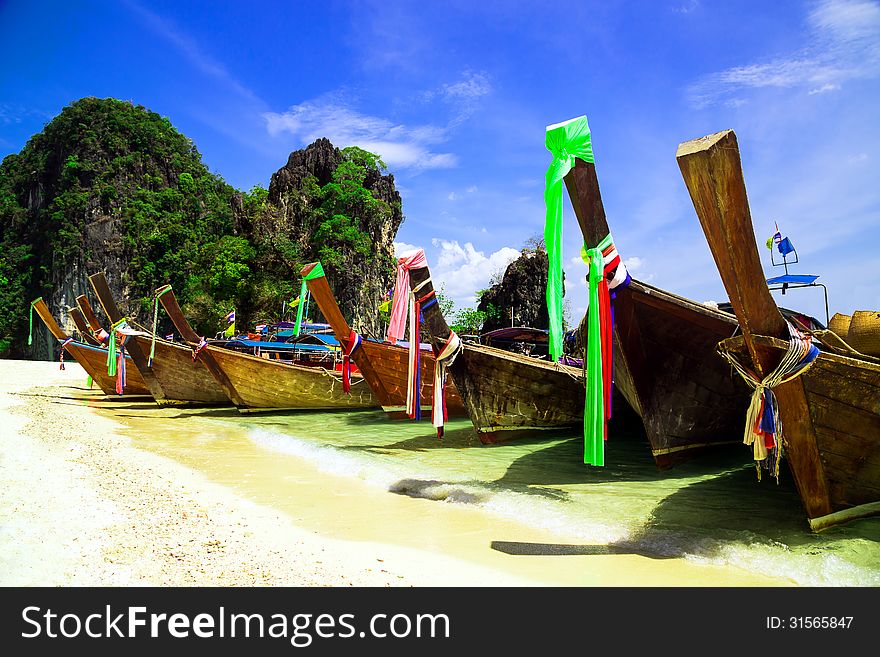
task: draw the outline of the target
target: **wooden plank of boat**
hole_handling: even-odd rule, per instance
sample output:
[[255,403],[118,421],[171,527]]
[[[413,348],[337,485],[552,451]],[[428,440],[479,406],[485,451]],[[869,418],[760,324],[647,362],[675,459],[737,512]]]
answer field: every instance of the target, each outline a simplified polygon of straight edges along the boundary
[[[240,412],[290,410],[324,410],[377,408],[379,404],[360,375],[352,375],[350,393],[343,392],[341,377],[338,373],[319,367],[310,367],[268,359],[214,345],[204,345],[198,355],[221,386],[226,390]],[[184,340],[196,347],[202,340],[186,319],[169,285],[156,290],[160,302]]]
[[73,321],[83,341],[89,345],[98,347],[102,346],[100,341],[95,337],[87,324],[84,316],[79,307],[72,307],[68,309],[68,313]]
[[90,329],[95,336],[103,336],[106,338],[105,331],[98,318],[86,295],[84,294],[76,297],[77,306],[87,322]]
[[[448,369],[482,443],[491,443],[515,437],[521,432],[579,426],[583,423],[584,401],[585,394],[582,373],[579,369],[481,345],[463,343],[463,349]],[[423,309],[424,325],[436,350],[443,349],[451,332],[437,302]],[[412,289],[419,289],[420,297],[433,291],[429,267],[410,269],[410,284]]]
[[[880,512],[880,364],[822,351],[809,369],[795,379],[774,388],[784,429],[785,455],[812,528],[817,530],[842,521]],[[778,338],[788,336],[788,328],[769,291],[762,271],[753,228],[735,132],[728,130],[680,144],[677,154],[680,169],[728,294],[741,326],[743,335],[722,345],[738,349],[762,379],[777,366],[789,343]]]
[[[194,362],[191,350],[185,346],[156,338],[154,359],[151,366],[147,358],[152,346],[152,338],[145,333],[130,336],[126,343],[126,349],[130,354],[136,367],[149,387],[151,393],[160,405],[229,405],[230,401],[211,374],[201,362]],[[109,320],[115,324],[123,319],[110,290],[103,272],[89,276],[90,283]]]
[[[93,346],[80,342],[73,341],[67,342],[69,337],[56,321],[42,297],[32,302],[33,308],[55,338],[63,345],[65,350],[82,366],[85,371],[105,394],[117,396],[116,389],[116,379],[109,376],[107,372],[107,349]],[[149,391],[145,383],[130,362],[133,374],[129,376],[127,368],[126,384],[123,394],[128,395],[150,395]]]
[[[733,335],[738,325],[735,316],[633,279],[629,286],[616,288],[614,362],[615,384],[641,418],[658,468],[667,468],[693,457],[707,448],[735,443],[748,402],[748,389],[742,381],[731,377],[730,368],[715,352],[718,342]],[[595,164],[578,159],[564,180],[585,242],[595,246],[610,233],[600,193]]]
[[[408,348],[386,342],[363,339],[359,348],[353,353],[352,358],[384,410],[391,419],[407,419],[406,407],[408,378]],[[330,325],[337,340],[347,349],[351,329],[341,312],[325,276],[305,280],[307,285],[321,312]],[[430,411],[433,402],[435,358],[433,354],[423,352],[421,356],[421,378],[420,403],[423,411]],[[461,398],[450,377],[445,388],[447,409],[450,416],[465,416],[466,412]],[[303,277],[310,273],[318,263],[309,263],[300,271]]]

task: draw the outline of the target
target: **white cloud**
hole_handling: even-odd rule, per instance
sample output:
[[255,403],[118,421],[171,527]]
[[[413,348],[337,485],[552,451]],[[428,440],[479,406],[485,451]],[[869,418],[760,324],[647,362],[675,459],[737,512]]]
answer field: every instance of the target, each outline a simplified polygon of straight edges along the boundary
[[813,95],[839,89],[842,82],[851,79],[873,77],[880,73],[880,4],[873,0],[827,0],[816,5],[807,18],[809,33],[804,35],[805,46],[800,51],[778,55],[764,62],[757,62],[733,67],[704,77],[687,88],[688,98],[695,107],[702,108],[721,103],[736,107],[743,99],[738,96],[747,89],[773,88],[806,89],[807,93]]
[[432,125],[408,126],[394,123],[386,119],[360,113],[346,105],[346,101],[337,95],[329,95],[292,106],[284,113],[267,112],[263,114],[269,134],[275,136],[287,132],[306,144],[325,136],[337,147],[355,145],[379,155],[389,167],[423,169],[451,168],[457,165],[457,158],[452,153],[435,153],[428,146],[445,141],[447,129]]
[[490,277],[497,271],[503,270],[514,260],[520,256],[520,250],[509,247],[504,247],[488,255],[478,250],[469,241],[462,245],[457,241],[434,238],[431,244],[440,251],[433,262],[429,262],[432,278],[436,289],[443,288],[448,296],[455,302],[457,307],[473,306],[476,301],[474,296],[475,292],[488,286]]
[[842,87],[838,84],[827,83],[822,86],[817,88],[811,89],[808,93],[808,95],[815,95],[829,92],[838,90]]
[[474,193],[478,191],[478,187],[476,185],[472,185],[464,190],[468,193]]
[[414,245],[409,244],[405,242],[399,242],[395,241],[393,244],[394,249],[395,257],[399,257],[406,252],[415,250],[421,248]]
[[451,191],[448,196],[448,200],[453,201],[457,200],[459,198],[455,191]]

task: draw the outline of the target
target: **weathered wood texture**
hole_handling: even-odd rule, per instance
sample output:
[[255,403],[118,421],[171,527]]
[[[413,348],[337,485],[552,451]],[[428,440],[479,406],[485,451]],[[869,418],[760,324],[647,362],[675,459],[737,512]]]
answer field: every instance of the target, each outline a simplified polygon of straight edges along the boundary
[[[156,293],[161,293],[158,299],[183,339],[193,348],[199,344],[201,339],[191,326],[180,308],[173,291],[169,285],[158,289]],[[229,400],[237,407],[245,406],[245,402],[216,360],[210,352],[202,350],[198,357],[211,376],[213,376],[220,388]]]
[[93,346],[101,346],[100,341],[94,337],[90,329],[80,308],[76,307],[69,308],[68,312],[81,337],[83,342]]
[[[191,350],[183,346],[158,340],[153,365],[149,365],[150,339],[144,336],[129,337],[125,347],[158,404],[223,405],[231,403],[216,381],[207,371],[201,362],[192,363]],[[112,296],[104,274],[99,272],[90,276],[89,281],[110,322],[115,324],[123,318]]]
[[86,320],[92,332],[97,333],[102,329],[102,327],[86,295],[79,295],[76,299],[76,303]]
[[[492,442],[499,433],[517,430],[580,426],[583,422],[584,392],[582,372],[577,369],[484,346],[465,343],[463,349],[448,370],[476,429],[484,442]],[[441,349],[449,338],[450,330],[437,303],[423,310],[425,328],[436,349]],[[430,278],[429,268],[410,270],[411,287],[415,288]],[[420,288],[419,293],[422,297],[434,289],[430,280]]]
[[[752,224],[737,141],[734,132],[729,130],[680,144],[677,155],[679,166],[726,290],[739,322],[754,366],[761,377],[772,371],[780,361],[781,355],[773,350],[765,348],[751,336],[788,337],[785,321],[770,294],[761,266]],[[788,461],[809,519],[833,512],[831,493],[819,452],[816,434],[803,381],[799,378],[775,388],[786,436]]]
[[[408,349],[400,346],[363,339],[360,347],[352,356],[355,363],[381,405],[392,419],[405,419],[408,381]],[[308,288],[341,345],[347,346],[351,330],[340,309],[325,277],[307,280]],[[420,404],[423,409],[432,408],[434,387],[433,383],[436,360],[432,353],[422,352],[421,357],[421,377]],[[448,377],[445,389],[447,410],[450,416],[466,416],[464,405],[451,377]],[[311,272],[316,263],[310,263],[300,271],[303,276]],[[431,416],[425,415],[426,420]]]
[[205,350],[210,351],[215,360],[225,373],[244,402],[239,410],[276,409],[312,409],[316,410],[372,408],[379,408],[380,405],[361,376],[353,374],[350,394],[342,390],[341,373],[318,367],[308,367],[271,360],[215,346],[207,346]]
[[[717,343],[733,334],[737,326],[736,318],[732,315],[659,289],[633,279],[630,286],[616,289],[615,311],[614,370],[615,384],[642,419],[657,467],[665,468],[687,460],[706,448],[731,442],[741,431],[740,422],[748,406],[748,388],[730,375],[730,369],[715,352]],[[595,246],[610,233],[605,214],[594,164],[579,160],[564,180],[585,242]]]
[[[84,370],[106,395],[116,395],[116,380],[107,374],[107,349],[95,347],[77,342],[69,342],[64,349],[82,366]],[[33,304],[34,310],[56,339],[63,343],[69,337],[58,324],[52,315],[44,301],[40,299]],[[150,394],[146,385],[131,361],[127,358],[126,386],[122,394],[141,395]]]

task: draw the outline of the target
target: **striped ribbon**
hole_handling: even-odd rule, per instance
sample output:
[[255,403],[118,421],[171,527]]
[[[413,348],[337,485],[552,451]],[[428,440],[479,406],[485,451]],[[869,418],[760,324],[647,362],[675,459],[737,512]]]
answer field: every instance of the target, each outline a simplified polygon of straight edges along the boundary
[[351,360],[353,353],[361,346],[362,338],[352,328],[347,342],[344,346],[342,364],[342,383],[344,392],[349,394],[351,386]]
[[445,387],[447,375],[447,368],[452,365],[458,355],[463,349],[462,341],[453,330],[450,334],[443,349],[437,354],[434,372],[432,414],[433,425],[436,429],[438,438],[442,438],[444,434],[444,426],[448,418],[445,393]]
[[127,318],[122,318],[117,322],[112,325],[109,334],[107,345],[108,352],[107,357],[108,375],[112,377],[117,375],[117,364],[116,353],[117,339],[116,335],[118,330],[127,327]]
[[128,336],[123,334],[120,344],[118,359],[117,375],[116,382],[116,391],[118,395],[123,395],[126,382],[126,370],[125,347]]
[[102,344],[106,344],[109,339],[109,334],[103,328],[99,328],[93,332],[93,336]]
[[415,295],[432,280],[428,278],[411,290],[409,297],[409,348],[407,398],[407,414],[411,419],[421,420],[421,367],[420,362],[421,358],[420,335],[421,311],[423,307],[428,307],[436,302],[436,297],[433,289],[421,297]]
[[166,285],[156,291],[154,299],[154,310],[152,328],[151,348],[148,360],[148,366],[152,367],[155,351],[155,346],[157,337],[156,333],[157,325],[159,300],[162,295],[168,292],[172,289],[171,285]]
[[31,303],[29,314],[29,327],[28,346],[32,345],[33,320],[33,313],[35,304],[42,300],[42,297],[39,297]]
[[205,338],[201,337],[199,343],[193,348],[192,355],[192,359],[194,363],[197,360],[201,352],[208,344]]
[[783,429],[778,407],[778,401],[772,388],[790,381],[807,371],[819,354],[819,350],[812,342],[811,336],[803,334],[791,323],[786,320],[789,333],[789,345],[782,359],[775,369],[762,380],[751,370],[742,365],[731,351],[719,346],[718,351],[727,360],[753,390],[749,407],[747,411],[743,443],[752,447],[759,481],[761,477],[761,468],[768,469],[778,482],[779,470],[783,449]]
[[613,385],[613,333],[614,319],[612,302],[614,289],[628,285],[631,279],[609,234],[594,248],[583,247],[581,253],[582,258],[589,268],[588,281],[589,296],[587,318],[587,353],[584,361],[586,386],[584,420],[584,463],[596,466],[604,465],[604,443],[607,439],[607,423],[611,416],[611,404]]
[[64,354],[65,348],[69,343],[73,341],[73,338],[67,338],[62,342],[59,357],[60,366],[59,369],[61,370],[65,370],[64,359]]

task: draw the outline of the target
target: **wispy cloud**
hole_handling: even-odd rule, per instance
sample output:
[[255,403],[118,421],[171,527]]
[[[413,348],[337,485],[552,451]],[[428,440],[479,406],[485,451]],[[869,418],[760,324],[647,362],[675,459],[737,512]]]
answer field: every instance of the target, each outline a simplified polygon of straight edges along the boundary
[[219,82],[233,92],[246,99],[263,105],[263,101],[250,89],[236,79],[223,64],[204,51],[200,44],[169,20],[144,7],[133,0],[125,0],[125,5],[141,18],[145,26],[177,49],[193,67]]
[[275,136],[287,132],[306,144],[324,136],[340,147],[355,145],[378,154],[389,167],[425,169],[448,168],[457,165],[457,158],[451,153],[433,152],[430,147],[446,139],[446,129],[432,125],[410,126],[394,123],[388,119],[361,113],[351,107],[342,94],[330,94],[314,100],[310,100],[293,106],[283,113],[268,112],[263,114],[269,134]]
[[839,90],[844,82],[858,78],[872,77],[880,74],[880,3],[873,0],[825,0],[814,5],[807,18],[806,46],[799,51],[775,56],[764,62],[756,62],[730,68],[704,77],[688,87],[687,96],[693,106],[703,108],[718,104],[741,103],[740,94],[749,89],[773,88],[804,89],[809,94],[826,93]]
[[[420,100],[424,102],[444,101],[451,116],[445,125],[428,124],[408,125],[359,111],[343,92],[330,93],[292,106],[285,112],[267,112],[263,114],[267,130],[272,137],[287,133],[306,143],[325,136],[338,146],[355,145],[380,155],[389,167],[417,169],[441,169],[456,167],[459,159],[451,152],[436,152],[433,146],[446,142],[455,128],[469,118],[478,106],[479,99],[492,91],[486,74],[466,71],[458,82],[445,84],[435,90],[423,93]],[[453,192],[449,198],[455,200]]]
[[35,119],[39,119],[48,120],[52,118],[52,114],[16,103],[0,102],[0,125],[7,125],[16,124]]

